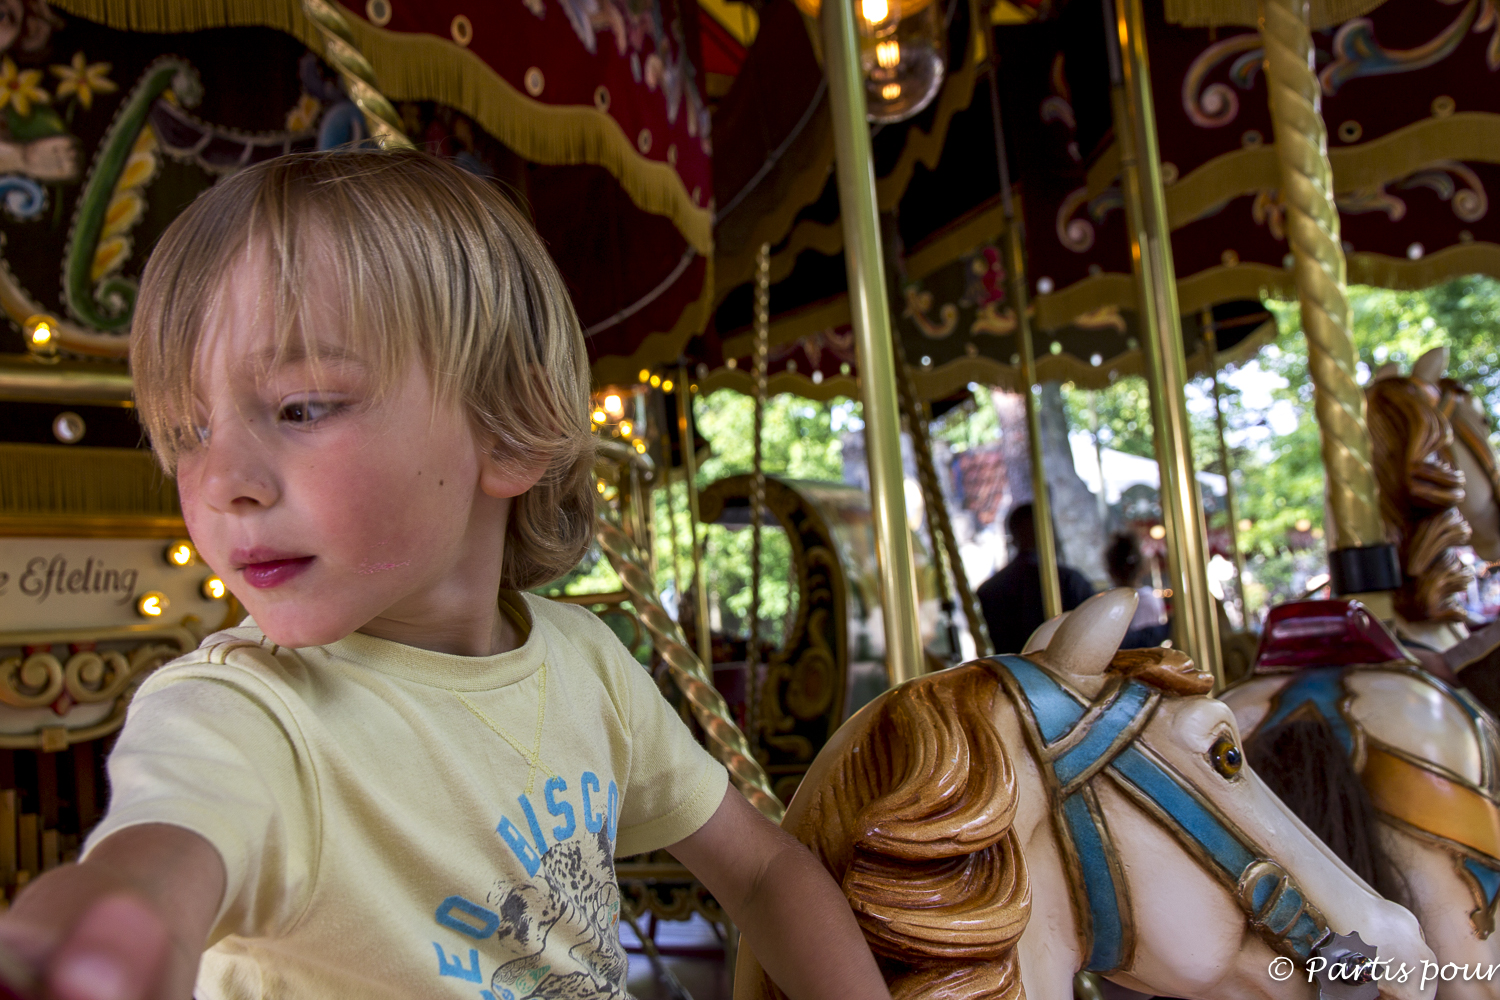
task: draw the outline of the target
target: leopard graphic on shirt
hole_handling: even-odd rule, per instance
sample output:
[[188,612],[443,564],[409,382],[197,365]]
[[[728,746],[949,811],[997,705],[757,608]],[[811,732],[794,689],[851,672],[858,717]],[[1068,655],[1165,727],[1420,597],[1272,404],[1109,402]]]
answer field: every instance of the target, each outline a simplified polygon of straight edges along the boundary
[[[614,871],[612,845],[606,828],[556,844],[541,857],[540,867],[530,882],[498,881],[486,900],[501,920],[495,937],[518,956],[501,964],[491,976],[491,991],[497,1000],[608,1000],[626,996],[624,984],[629,964],[618,936],[620,897]],[[548,957],[564,946],[573,967],[555,972]],[[560,934],[572,934],[572,940],[555,940]]]

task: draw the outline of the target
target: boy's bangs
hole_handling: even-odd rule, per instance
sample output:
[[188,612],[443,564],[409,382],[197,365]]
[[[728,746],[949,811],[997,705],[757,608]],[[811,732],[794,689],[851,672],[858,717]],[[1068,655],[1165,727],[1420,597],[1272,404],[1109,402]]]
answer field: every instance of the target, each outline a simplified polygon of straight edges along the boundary
[[[403,326],[388,283],[366,281],[370,271],[389,271],[388,262],[363,259],[372,248],[357,236],[335,193],[330,203],[309,197],[308,185],[264,186],[251,199],[231,199],[228,212],[184,212],[150,260],[132,332],[131,356],[135,393],[141,420],[164,467],[172,473],[179,455],[197,444],[203,416],[206,335],[229,308],[225,300],[231,276],[258,282],[254,297],[274,333],[269,351],[235,361],[248,367],[242,375],[261,380],[280,365],[305,359],[358,359],[371,375],[374,392],[386,390],[407,357],[407,338],[390,335]],[[330,315],[337,318],[337,329],[330,329]]]

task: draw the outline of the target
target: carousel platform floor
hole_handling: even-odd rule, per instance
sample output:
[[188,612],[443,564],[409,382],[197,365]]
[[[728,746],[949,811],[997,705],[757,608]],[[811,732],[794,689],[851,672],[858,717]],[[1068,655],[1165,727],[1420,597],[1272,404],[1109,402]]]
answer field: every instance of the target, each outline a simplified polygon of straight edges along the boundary
[[697,915],[690,921],[657,923],[654,939],[663,956],[663,963],[687,993],[688,997],[675,993],[655,970],[628,926],[621,926],[621,939],[627,950],[630,964],[627,985],[628,992],[636,1000],[732,1000],[732,984],[720,942],[707,922]]

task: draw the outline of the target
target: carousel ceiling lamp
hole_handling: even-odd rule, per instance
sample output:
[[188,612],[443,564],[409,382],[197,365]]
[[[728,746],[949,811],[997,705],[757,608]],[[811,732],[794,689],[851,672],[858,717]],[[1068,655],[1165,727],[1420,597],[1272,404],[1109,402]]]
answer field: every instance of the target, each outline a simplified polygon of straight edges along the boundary
[[[859,14],[861,60],[865,81],[868,119],[881,123],[895,123],[911,118],[926,108],[937,95],[944,81],[946,58],[946,31],[941,6],[930,0],[852,0]],[[796,0],[798,8],[808,16],[817,19],[822,0]]]

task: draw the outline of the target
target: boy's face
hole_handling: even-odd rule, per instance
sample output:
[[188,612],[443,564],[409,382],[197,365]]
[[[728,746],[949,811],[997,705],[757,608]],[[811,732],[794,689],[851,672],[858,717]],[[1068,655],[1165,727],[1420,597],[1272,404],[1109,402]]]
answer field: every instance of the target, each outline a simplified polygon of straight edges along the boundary
[[[360,629],[428,646],[433,635],[464,633],[474,623],[457,620],[465,611],[493,616],[509,498],[530,484],[497,488],[495,462],[458,403],[437,402],[423,365],[415,360],[378,395],[376,373],[348,349],[332,305],[319,319],[312,357],[292,357],[271,365],[275,345],[271,310],[259,302],[262,268],[254,259],[243,262],[227,277],[219,305],[208,316],[198,354],[200,444],[181,453],[176,474],[186,524],[202,557],[228,585],[272,641],[292,647],[327,644]],[[310,287],[311,301],[336,301]],[[486,587],[489,593],[476,605],[473,589]]]

